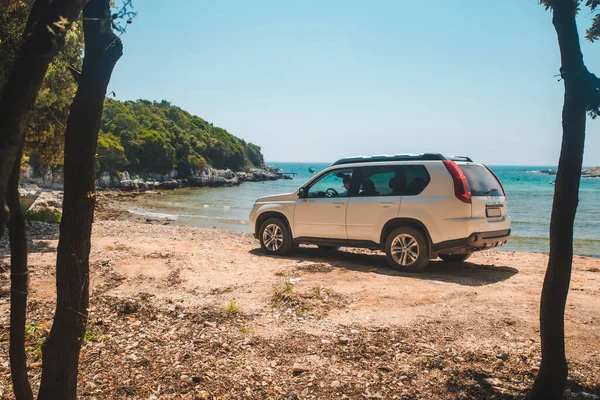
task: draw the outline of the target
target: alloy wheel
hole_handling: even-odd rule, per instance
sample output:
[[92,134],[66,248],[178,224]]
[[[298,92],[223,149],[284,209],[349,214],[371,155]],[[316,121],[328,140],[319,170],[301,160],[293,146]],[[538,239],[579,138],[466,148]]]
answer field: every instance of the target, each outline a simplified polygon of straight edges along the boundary
[[398,265],[407,267],[415,263],[419,257],[419,246],[417,240],[413,236],[403,233],[395,237],[391,245],[391,256]]
[[283,244],[283,232],[281,228],[276,224],[270,224],[264,229],[262,238],[265,247],[270,251],[276,251],[280,249]]

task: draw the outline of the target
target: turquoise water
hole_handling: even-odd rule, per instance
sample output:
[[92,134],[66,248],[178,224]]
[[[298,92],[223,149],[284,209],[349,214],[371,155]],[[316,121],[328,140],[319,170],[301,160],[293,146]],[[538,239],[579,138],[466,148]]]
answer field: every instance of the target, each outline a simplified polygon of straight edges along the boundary
[[[221,188],[188,188],[164,193],[160,196],[142,198],[128,208],[134,214],[168,218],[175,224],[192,226],[209,227],[215,226],[236,231],[250,232],[247,220],[251,208],[258,197],[294,191],[313,175],[307,170],[312,166],[317,172],[330,165],[315,163],[270,163],[286,172],[298,173],[294,179],[268,182],[247,183],[237,187]],[[545,166],[496,166],[492,168],[499,177],[507,192],[513,232],[511,240],[503,249],[521,251],[547,252],[550,215],[554,190],[553,177],[537,171],[556,168]],[[583,178],[581,182],[580,198],[575,227],[575,254],[600,257],[600,208],[597,204],[600,194],[600,178]]]

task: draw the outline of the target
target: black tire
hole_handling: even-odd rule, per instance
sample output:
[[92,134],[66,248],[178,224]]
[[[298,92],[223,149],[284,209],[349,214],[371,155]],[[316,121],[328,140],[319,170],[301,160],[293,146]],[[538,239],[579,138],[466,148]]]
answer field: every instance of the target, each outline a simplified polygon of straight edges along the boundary
[[472,253],[466,253],[462,254],[438,254],[439,258],[446,262],[449,262],[458,263],[466,261],[467,259],[471,257]]
[[[397,270],[409,272],[417,272],[422,270],[429,264],[429,243],[425,235],[420,231],[411,227],[401,227],[392,231],[386,239],[385,248],[386,257],[390,265]],[[397,248],[402,248],[406,250],[393,251],[392,247]]]
[[[259,230],[259,240],[262,248],[267,254],[276,255],[284,255],[290,252],[292,248],[292,237],[287,225],[284,221],[278,218],[268,218],[261,226]],[[275,237],[271,240],[268,240],[272,237]]]
[[339,246],[323,245],[318,245],[318,248],[323,251],[336,251],[340,248]]

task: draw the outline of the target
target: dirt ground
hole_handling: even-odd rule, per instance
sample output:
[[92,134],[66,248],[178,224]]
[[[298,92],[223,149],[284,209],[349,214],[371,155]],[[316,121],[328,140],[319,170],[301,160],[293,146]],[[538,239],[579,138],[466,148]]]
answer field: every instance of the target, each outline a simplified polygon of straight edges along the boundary
[[[91,258],[91,300],[90,321],[81,355],[80,394],[82,398],[113,399],[276,398],[280,399],[339,398],[462,399],[524,399],[539,367],[538,308],[547,255],[490,250],[473,256],[467,263],[455,264],[435,261],[420,274],[402,273],[389,268],[382,253],[350,249],[330,253],[306,246],[287,258],[267,257],[251,235],[220,230],[169,226],[159,222],[105,221],[95,222]],[[566,398],[592,398],[600,393],[600,259],[576,257],[566,313],[566,339],[570,373]],[[58,227],[40,223],[29,223],[31,280],[27,347],[31,363],[30,376],[35,389],[39,383],[40,346],[51,324],[55,291],[53,274]],[[0,344],[2,348],[0,372],[1,398],[12,398],[8,360],[9,280],[7,243],[0,242]]]

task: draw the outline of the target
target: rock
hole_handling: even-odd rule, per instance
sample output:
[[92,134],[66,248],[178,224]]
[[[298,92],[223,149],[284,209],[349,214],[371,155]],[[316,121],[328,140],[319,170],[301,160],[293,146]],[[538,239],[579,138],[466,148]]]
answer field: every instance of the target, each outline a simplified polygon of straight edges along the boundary
[[131,179],[129,173],[126,171],[123,172],[118,174],[118,177],[119,181],[128,180],[130,180]]
[[134,191],[138,189],[134,181],[127,179],[120,181],[120,186],[122,190],[127,191]]
[[120,182],[117,176],[112,176],[111,179],[112,187],[120,187]]
[[335,380],[331,382],[330,385],[332,388],[336,388],[340,386],[341,386],[341,385],[340,381],[336,380]]
[[103,171],[98,179],[98,181],[99,187],[104,188],[109,188],[111,185],[111,178],[109,172],[105,171]]
[[217,323],[215,322],[204,321],[204,326],[212,328],[216,328],[217,327]]
[[359,330],[353,329],[349,332],[352,334],[359,334],[360,332]]
[[306,367],[302,367],[298,366],[292,368],[292,374],[294,377],[297,376],[301,375],[301,374],[309,371],[310,370]]
[[496,378],[485,378],[484,381],[490,385],[493,386],[498,387],[502,386],[502,382],[503,383],[500,379]]
[[324,344],[328,344],[332,342],[331,341],[327,339],[323,339],[320,341]]
[[346,336],[340,336],[338,339],[339,343],[344,344],[345,344],[349,343],[351,339]]
[[168,179],[175,180],[173,179],[177,179],[178,175],[178,171],[174,169],[167,174]]
[[179,182],[175,180],[170,180],[166,181],[158,183],[158,189],[165,190],[170,190],[175,189],[179,187]]

